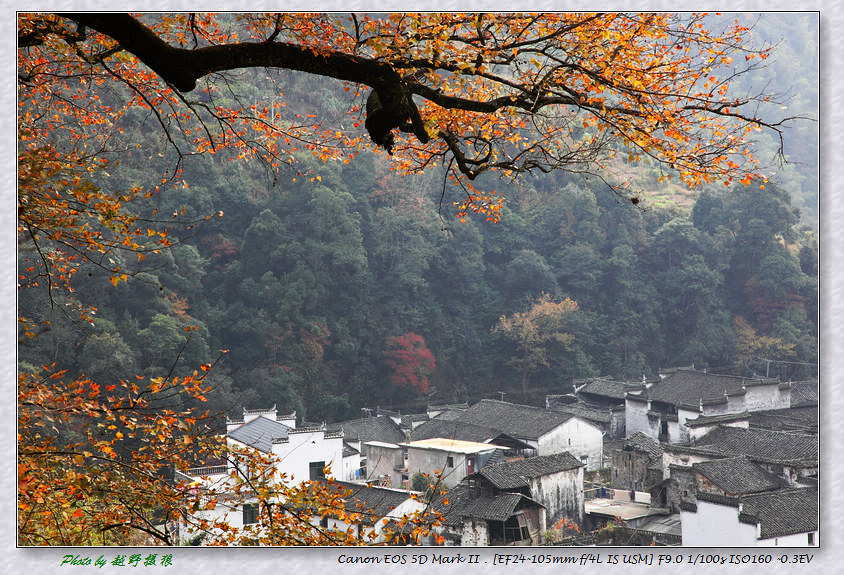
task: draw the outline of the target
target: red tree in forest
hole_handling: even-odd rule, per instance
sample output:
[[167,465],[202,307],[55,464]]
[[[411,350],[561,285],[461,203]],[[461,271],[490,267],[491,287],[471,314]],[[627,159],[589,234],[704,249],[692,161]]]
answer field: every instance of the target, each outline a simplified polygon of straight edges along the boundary
[[393,338],[388,342],[387,358],[386,363],[393,371],[390,380],[393,385],[410,388],[422,393],[427,393],[429,388],[428,376],[432,374],[436,367],[435,359],[431,351],[427,348],[423,337],[413,332],[409,332],[403,335]]

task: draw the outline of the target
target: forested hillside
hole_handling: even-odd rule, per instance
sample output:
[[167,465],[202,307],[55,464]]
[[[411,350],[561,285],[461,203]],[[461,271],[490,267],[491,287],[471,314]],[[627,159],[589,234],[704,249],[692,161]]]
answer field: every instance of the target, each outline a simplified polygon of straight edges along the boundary
[[[93,177],[96,184],[113,188],[150,185],[148,173],[182,169],[178,190],[164,184],[156,195],[136,201],[133,209],[171,223],[168,250],[86,263],[72,279],[73,299],[97,310],[88,323],[62,311],[64,295],[34,289],[20,292],[19,314],[44,327],[37,337],[21,339],[18,359],[24,371],[52,362],[105,383],[133,373],[153,377],[190,372],[229,350],[213,371],[209,408],[229,412],[275,404],[311,422],[359,417],[361,408],[379,406],[411,412],[426,404],[477,400],[504,392],[508,400],[537,403],[547,393],[569,392],[573,379],[602,375],[634,380],[656,375],[658,368],[691,364],[714,371],[769,374],[787,380],[818,375],[817,123],[805,121],[785,133],[786,166],[751,184],[710,185],[692,194],[680,191],[657,166],[616,164],[615,170],[629,175],[638,196],[621,198],[601,179],[561,171],[509,180],[482,175],[473,185],[496,190],[506,198],[498,224],[477,217],[455,218],[457,201],[438,166],[413,176],[399,176],[389,155],[366,152],[346,163],[299,155],[294,166],[275,174],[257,160],[229,160],[212,155],[175,158],[158,125],[147,116],[126,114],[122,130],[135,132],[146,146],[122,150],[117,163]],[[817,23],[785,15],[764,16],[754,29],[765,41],[783,40],[767,70],[776,89],[793,93],[794,113],[817,117]],[[343,86],[312,75],[284,74],[285,107],[322,117],[343,114]],[[243,72],[233,91],[261,100],[260,71]],[[127,280],[109,283],[110,269],[118,263]],[[773,155],[779,143],[763,139],[760,156]],[[34,254],[21,249],[18,267],[27,269]]]
[[[501,223],[455,219],[437,173],[397,178],[385,156],[365,155],[348,164],[316,164],[303,158],[305,177],[281,177],[274,183],[261,168],[194,158],[185,165],[186,190],[162,192],[147,201],[165,216],[187,208],[189,217],[220,211],[224,215],[172,233],[173,248],[121,263],[130,281],[109,284],[107,271],[91,263],[74,279],[74,298],[97,309],[91,326],[51,308],[45,291],[28,290],[19,302],[22,315],[50,321],[49,331],[21,343],[18,360],[37,365],[48,359],[104,382],[130,372],[153,376],[190,371],[226,348],[229,352],[213,374],[218,388],[210,398],[216,410],[277,405],[312,420],[353,418],[364,405],[409,409],[426,403],[474,400],[507,391],[508,398],[526,401],[569,390],[572,379],[600,375],[637,380],[654,375],[659,367],[693,364],[724,372],[766,372],[784,379],[816,376],[818,322],[816,237],[791,204],[788,192],[774,182],[703,191],[691,209],[644,207],[620,200],[600,182],[561,174],[522,181],[509,191]],[[500,330],[501,321],[532,313],[531,322]],[[130,157],[109,178],[132,177]],[[548,303],[574,302],[556,316]],[[540,347],[543,355],[525,359],[526,350]],[[420,336],[416,346],[400,347],[413,334]],[[419,378],[396,377],[401,368]],[[186,346],[187,326],[197,326]],[[434,361],[424,362],[428,349]]]

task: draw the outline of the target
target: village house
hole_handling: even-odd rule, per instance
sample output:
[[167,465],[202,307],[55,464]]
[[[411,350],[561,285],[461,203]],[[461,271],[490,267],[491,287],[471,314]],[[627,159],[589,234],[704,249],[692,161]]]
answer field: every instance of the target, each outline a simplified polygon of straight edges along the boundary
[[505,462],[488,465],[469,475],[465,481],[470,493],[495,496],[503,492],[520,493],[543,505],[546,511],[546,524],[551,525],[564,518],[579,527],[583,526],[583,466],[578,459],[567,453],[563,453]]
[[416,441],[435,438],[447,438],[478,443],[489,443],[504,447],[503,456],[507,459],[519,459],[536,455],[536,449],[530,445],[506,434],[495,428],[467,423],[451,419],[441,419],[439,416],[429,420],[418,427],[411,434],[411,440]]
[[622,448],[613,451],[610,479],[610,484],[613,489],[644,491],[649,491],[651,487],[663,481],[662,456],[662,448],[658,442],[642,432],[635,432],[625,439]]
[[459,414],[455,419],[461,422],[484,427],[491,427],[534,448],[538,455],[549,455],[566,452],[571,453],[583,463],[587,471],[592,471],[603,467],[603,431],[597,426],[571,414],[552,411],[537,407],[514,404],[496,400],[484,399]]
[[606,433],[606,439],[613,440],[624,438],[626,434],[625,411],[625,397],[628,392],[639,392],[645,389],[645,382],[633,383],[614,380],[607,376],[603,377],[572,381],[576,392],[572,394],[546,396],[546,409],[573,414],[598,426]]
[[332,531],[352,532],[355,537],[367,543],[375,544],[393,541],[393,530],[401,530],[400,524],[406,521],[409,528],[414,526],[407,518],[413,517],[415,512],[424,510],[427,504],[419,497],[419,493],[414,494],[404,489],[395,489],[365,484],[340,481],[335,481],[328,487],[339,492],[344,501],[344,510],[347,515],[343,518],[327,515],[322,517],[314,515],[311,523],[320,529]]
[[[324,478],[327,474],[342,473],[344,468],[344,453],[354,460],[355,454],[350,453],[343,441],[343,432],[328,431],[325,426],[296,428],[296,413],[279,415],[275,406],[266,410],[243,410],[243,419],[227,420],[226,442],[234,451],[251,449],[264,456],[273,468],[264,477],[267,482],[283,481],[287,486],[295,486],[307,481]],[[234,494],[232,487],[232,472],[244,476],[256,472],[245,467],[236,469],[240,462],[236,456],[222,464],[176,471],[176,479],[188,482],[192,489],[207,493],[216,503],[213,509],[201,511],[197,516],[210,521],[224,520],[234,529],[258,522],[258,507],[248,493]],[[185,526],[183,537],[189,537],[193,534]]]
[[[344,454],[344,472],[342,479],[349,481],[363,481],[368,477],[367,466],[367,452],[366,443],[372,441],[391,443],[397,443],[405,441],[405,434],[392,418],[384,415],[373,417],[367,417],[328,425],[328,430],[336,432],[342,432],[346,446]],[[357,451],[357,461],[355,459],[353,450]]]
[[819,520],[817,487],[804,487],[732,497],[703,492],[697,494],[695,503],[687,502],[680,505],[683,541],[684,546],[710,547],[818,547]]
[[817,478],[819,446],[817,436],[779,432],[757,429],[746,429],[722,425],[711,431],[696,441],[694,445],[663,445],[663,478],[669,478],[671,464],[684,465],[727,457],[744,456],[785,480],[787,485],[794,486],[800,483],[799,478]]
[[640,431],[663,443],[683,443],[690,439],[688,423],[701,417],[725,415],[786,408],[790,407],[790,384],[774,379],[748,378],[708,373],[686,368],[680,368],[666,373],[659,382],[647,384],[644,390],[627,392],[625,396],[625,421],[627,435]]
[[462,481],[466,476],[487,464],[496,452],[506,450],[504,446],[445,438],[432,438],[398,444],[379,442],[367,442],[369,480],[374,480],[380,485],[409,488],[411,479],[415,474],[420,473],[428,477],[430,482],[435,482],[445,488],[452,488]]
[[543,543],[543,534],[546,530],[545,509],[541,504],[520,493],[501,492],[497,495],[481,494],[477,491],[472,491],[464,482],[444,494],[436,494],[431,504],[432,512],[442,515],[442,524],[436,528],[437,535],[443,539],[443,546],[537,546]]

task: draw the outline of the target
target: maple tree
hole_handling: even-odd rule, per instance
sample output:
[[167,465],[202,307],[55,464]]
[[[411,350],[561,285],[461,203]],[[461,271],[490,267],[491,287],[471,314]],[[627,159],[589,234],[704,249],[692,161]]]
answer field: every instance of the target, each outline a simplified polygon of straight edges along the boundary
[[[439,164],[466,195],[456,203],[458,217],[474,211],[497,221],[503,200],[498,193],[475,190],[471,181],[488,171],[510,176],[533,171],[563,170],[604,176],[620,163],[650,161],[670,169],[691,187],[715,180],[750,182],[756,171],[749,133],[763,128],[779,132],[789,118],[762,119],[757,107],[771,97],[763,93],[736,96],[729,91],[730,82],[754,69],[770,50],[750,46],[747,27],[734,23],[713,30],[703,14],[622,13],[484,14],[445,13],[368,15],[269,13],[222,17],[216,14],[168,14],[146,15],[75,13],[60,15],[24,14],[19,19],[19,77],[27,90],[34,90],[46,77],[77,78],[76,86],[63,93],[55,92],[44,104],[72,114],[80,96],[87,99],[91,88],[114,82],[128,87],[125,101],[112,108],[86,100],[87,122],[100,142],[119,127],[119,118],[132,105],[150,110],[179,156],[235,148],[238,156],[261,155],[276,167],[290,159],[289,152],[307,148],[324,160],[353,157],[363,147],[379,144],[394,154],[397,170],[417,171]],[[340,80],[354,97],[375,96],[348,109],[356,126],[364,124],[370,136],[308,116],[285,116],[283,105],[233,105],[220,94],[233,88],[222,74],[242,68],[280,69],[321,75]],[[58,129],[64,121],[32,111],[29,118]]]
[[431,351],[427,348],[423,337],[413,332],[409,332],[403,335],[393,338],[388,342],[387,358],[386,363],[393,371],[390,380],[396,386],[408,387],[420,393],[427,393],[429,388],[428,376],[432,374],[436,368],[436,361]]

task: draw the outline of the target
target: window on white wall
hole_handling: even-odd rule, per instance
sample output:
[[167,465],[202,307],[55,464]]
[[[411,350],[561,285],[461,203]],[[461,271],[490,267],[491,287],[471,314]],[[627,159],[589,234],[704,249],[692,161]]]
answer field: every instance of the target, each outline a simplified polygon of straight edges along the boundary
[[325,461],[318,461],[314,462],[309,462],[309,479],[312,480],[321,479],[325,477]]
[[258,506],[255,504],[243,504],[243,524],[245,525],[254,524],[258,522]]

